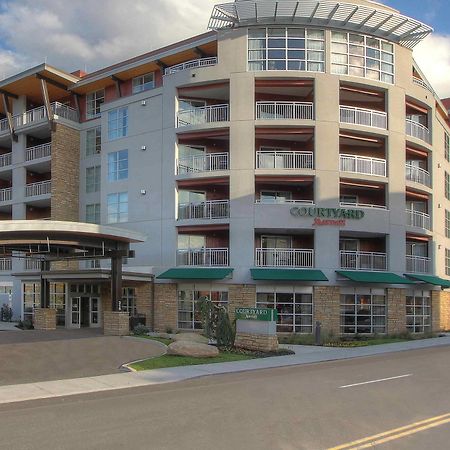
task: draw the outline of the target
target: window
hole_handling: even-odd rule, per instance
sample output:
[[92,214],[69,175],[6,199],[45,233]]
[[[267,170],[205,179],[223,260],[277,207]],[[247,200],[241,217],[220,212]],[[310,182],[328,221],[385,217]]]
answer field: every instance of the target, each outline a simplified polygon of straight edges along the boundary
[[324,31],[311,29],[297,28],[261,28],[259,29],[250,29],[248,35],[248,70],[253,71],[276,70],[292,70],[305,71],[324,72],[325,51]]
[[92,166],[94,167],[90,167],[86,168],[86,191],[87,193],[91,193],[100,191],[101,175],[101,166]]
[[89,130],[87,130],[86,136],[86,156],[97,155],[95,154],[100,154],[101,150],[101,127],[99,126]]
[[100,115],[100,109],[105,100],[105,93],[103,89],[91,93],[87,95],[86,100],[86,115],[88,119],[96,117]]
[[450,238],[450,211],[448,210],[446,210],[445,213],[445,234],[447,238]]
[[450,276],[450,249],[445,249],[445,272],[447,276]]
[[50,308],[56,309],[56,322],[57,326],[64,326],[65,324],[66,297],[66,287],[65,283],[50,283]]
[[393,44],[376,38],[362,35],[342,32],[332,32],[331,57],[331,69],[333,74],[357,76],[394,84],[394,49]]
[[446,199],[450,200],[450,176],[448,172],[445,172],[445,195]]
[[349,289],[343,292],[341,290],[340,302],[341,310],[340,314],[341,320],[341,333],[347,333],[351,334],[358,333],[368,334],[373,333],[386,333],[386,298],[385,291],[381,289],[368,289],[364,291]]
[[131,288],[127,287],[123,289],[123,294],[121,302],[121,311],[125,312],[129,312],[130,316],[137,316],[136,295],[135,288]]
[[[50,308],[56,308],[56,315],[57,325],[63,326],[65,325],[66,293],[66,285],[63,283],[50,283]],[[23,302],[24,320],[33,320],[34,308],[40,308],[40,283],[23,283]]]
[[304,333],[312,333],[313,329],[313,303],[312,292],[283,290],[279,292],[275,290],[269,290],[265,292],[258,292],[256,299],[256,307],[271,308],[278,310],[277,332]]
[[406,322],[407,330],[413,333],[423,333],[431,330],[431,300],[429,291],[408,291],[406,298]]
[[137,77],[133,78],[132,83],[132,93],[135,94],[144,91],[152,89],[155,87],[154,74],[155,73],[150,73]]
[[110,182],[113,181],[126,180],[128,177],[128,150],[121,150],[121,151],[109,153],[108,156],[108,179]]
[[186,329],[195,330],[202,329],[201,317],[198,305],[199,300],[206,297],[211,300],[214,305],[223,307],[227,309],[228,307],[228,292],[224,290],[199,290],[186,288],[178,291],[178,329]]
[[128,192],[122,192],[120,193],[112,193],[107,196],[107,222],[110,223],[128,222]]
[[127,136],[128,128],[128,107],[124,107],[113,110],[108,112],[108,139],[112,140]]
[[90,204],[86,205],[86,222],[89,223],[100,224],[100,205],[101,204],[98,203],[94,204]]
[[23,320],[32,320],[35,307],[40,307],[40,283],[23,283]]
[[450,136],[449,134],[445,132],[445,143],[444,141],[445,149],[445,159],[450,162]]

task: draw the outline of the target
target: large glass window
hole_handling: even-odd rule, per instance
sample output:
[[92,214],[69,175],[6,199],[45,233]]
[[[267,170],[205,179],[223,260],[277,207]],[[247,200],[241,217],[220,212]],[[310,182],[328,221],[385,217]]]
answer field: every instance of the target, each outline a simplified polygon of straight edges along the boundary
[[407,330],[413,333],[423,333],[431,330],[431,300],[429,291],[408,291],[406,298],[406,320]]
[[92,166],[94,167],[90,167],[86,168],[86,193],[91,193],[100,191],[101,177],[101,166]]
[[447,276],[450,276],[450,249],[445,248],[445,272]]
[[155,87],[154,73],[149,73],[144,75],[133,78],[132,83],[132,93],[135,94],[144,91],[152,89]]
[[384,290],[374,289],[370,290],[366,290],[364,294],[357,291],[341,293],[340,301],[341,309],[341,333],[349,333],[353,334],[358,333],[366,334],[373,333],[386,333],[386,296]]
[[324,72],[325,68],[325,39],[324,31],[320,30],[299,28],[286,28],[265,28],[249,29],[248,36],[248,70],[253,71],[276,70],[296,70],[303,71]]
[[445,213],[445,234],[447,238],[450,238],[450,211],[448,210],[446,210]]
[[449,134],[445,132],[444,143],[445,147],[445,156],[446,160],[450,162],[450,136]]
[[90,204],[86,205],[86,222],[89,223],[100,224],[100,205],[101,204],[98,203],[94,204]]
[[123,107],[108,112],[108,139],[112,140],[127,136],[128,128],[128,107]]
[[302,292],[269,290],[265,292],[257,292],[256,307],[271,308],[278,310],[277,332],[304,333],[312,333],[313,329],[313,299],[312,292]]
[[23,283],[23,319],[31,321],[33,317],[34,309],[40,307],[40,283]]
[[126,180],[128,177],[128,150],[120,150],[122,151],[112,152],[108,154],[108,180],[113,181]]
[[128,192],[121,192],[119,193],[112,193],[107,196],[107,219],[108,223],[113,223],[128,222]]
[[105,93],[103,89],[96,91],[91,93],[86,96],[86,115],[88,119],[96,117],[100,115],[100,109],[105,100]]
[[216,305],[228,308],[228,292],[224,290],[219,291],[213,290],[203,290],[192,288],[194,289],[183,289],[178,291],[178,329],[184,329],[197,330],[202,328],[201,317],[198,305],[198,301],[203,298],[208,298]]
[[56,309],[56,322],[57,326],[64,326],[65,324],[66,297],[66,283],[50,283],[50,308]]
[[86,156],[92,156],[90,155],[100,154],[101,150],[101,126],[99,126],[94,128],[87,130],[86,135]]
[[127,312],[132,316],[137,316],[136,293],[135,288],[126,287],[124,288],[123,289],[123,294],[121,302],[121,310],[125,312]]
[[342,32],[332,32],[331,55],[331,69],[332,73],[340,75],[348,75],[368,78],[394,84],[394,49],[393,44],[376,38],[362,35]]
[[449,201],[450,199],[450,174],[447,172],[445,172],[445,196]]
[[[50,283],[50,308],[56,308],[56,320],[58,326],[65,326],[66,294],[66,285],[63,283]],[[40,283],[23,283],[23,302],[24,320],[33,320],[34,308],[40,308]]]

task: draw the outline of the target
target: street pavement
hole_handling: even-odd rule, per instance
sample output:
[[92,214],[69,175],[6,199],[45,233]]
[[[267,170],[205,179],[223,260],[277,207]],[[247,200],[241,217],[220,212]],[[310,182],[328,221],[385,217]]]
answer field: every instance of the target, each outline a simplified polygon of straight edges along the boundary
[[[450,391],[449,387],[450,361],[450,346],[436,347],[342,360],[204,377],[175,383],[0,405],[1,449],[121,449],[125,448],[168,449],[307,450],[363,448],[423,450],[448,449],[450,440]],[[347,444],[362,439],[362,446]]]

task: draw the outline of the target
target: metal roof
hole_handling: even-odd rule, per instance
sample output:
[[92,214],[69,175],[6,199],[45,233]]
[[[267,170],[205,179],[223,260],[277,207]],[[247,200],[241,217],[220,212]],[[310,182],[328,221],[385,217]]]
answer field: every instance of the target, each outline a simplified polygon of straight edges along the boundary
[[411,49],[431,33],[433,29],[424,23],[403,15],[389,8],[381,9],[381,5],[373,4],[373,6],[324,0],[242,0],[231,3],[218,4],[214,7],[208,27],[213,30],[262,24],[266,25],[271,24],[320,26],[330,28],[338,28],[373,35],[394,42]]

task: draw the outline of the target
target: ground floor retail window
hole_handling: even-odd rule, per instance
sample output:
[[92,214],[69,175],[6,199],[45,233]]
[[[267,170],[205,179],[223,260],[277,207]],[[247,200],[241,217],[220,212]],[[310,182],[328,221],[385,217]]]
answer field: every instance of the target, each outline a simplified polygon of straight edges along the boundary
[[137,314],[136,296],[136,292],[135,288],[125,287],[127,288],[123,288],[123,294],[121,304],[121,310],[125,312],[127,312],[132,316],[136,316]]
[[281,290],[277,289],[257,292],[256,305],[258,307],[276,309],[278,313],[277,332],[302,333],[312,333],[313,329],[313,297],[312,292],[299,292],[289,289]]
[[406,298],[406,320],[407,330],[413,333],[422,333],[431,331],[431,295],[430,291],[420,291],[408,291]]
[[386,333],[386,294],[384,290],[380,289],[367,289],[363,290],[348,289],[341,290],[340,303],[341,310],[340,315],[341,333],[348,334],[354,334],[359,333],[363,334],[382,333]]
[[197,288],[189,289],[184,288],[178,291],[178,329],[184,329],[195,330],[202,329],[201,318],[198,304],[200,299],[204,298],[208,298],[216,305],[228,308],[228,292],[224,290],[217,290],[195,289]]

